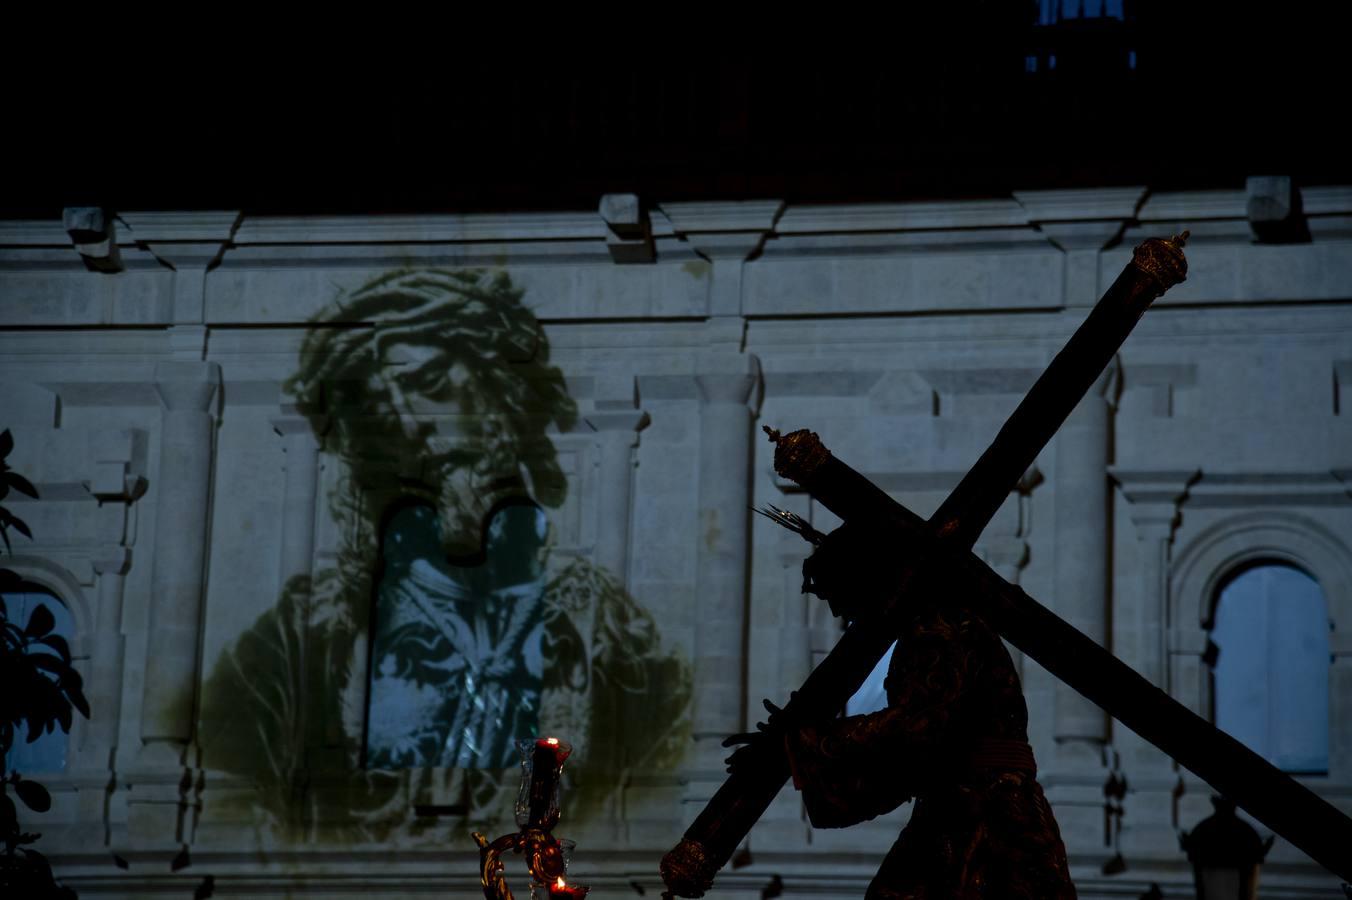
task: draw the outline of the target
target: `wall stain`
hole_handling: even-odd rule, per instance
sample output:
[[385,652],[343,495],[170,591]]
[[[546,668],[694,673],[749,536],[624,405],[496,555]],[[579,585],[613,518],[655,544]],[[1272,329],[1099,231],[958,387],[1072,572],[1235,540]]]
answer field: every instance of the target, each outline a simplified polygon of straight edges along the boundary
[[682,264],[681,269],[694,278],[698,280],[707,277],[712,266],[707,261],[701,260],[692,260]]

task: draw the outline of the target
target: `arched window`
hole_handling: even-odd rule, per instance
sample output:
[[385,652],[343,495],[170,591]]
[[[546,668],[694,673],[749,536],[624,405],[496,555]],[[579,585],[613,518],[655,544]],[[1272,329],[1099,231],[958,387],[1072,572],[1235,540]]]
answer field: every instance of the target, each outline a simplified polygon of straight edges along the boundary
[[[29,743],[27,723],[22,722],[16,725],[13,743],[4,761],[5,773],[17,771],[26,775],[64,771],[67,761],[68,735],[59,729],[44,733]],[[21,592],[0,595],[7,621],[21,629],[25,627],[38,607],[44,607],[52,614],[55,624],[50,634],[60,635],[69,643],[73,642],[74,620],[68,608],[54,595],[33,585],[23,585]],[[45,652],[45,645],[30,648],[29,652]]]
[[544,668],[542,644],[545,625],[543,550],[548,532],[545,515],[535,504],[523,501],[500,506],[489,518],[482,557],[457,565],[447,560],[442,546],[436,509],[426,504],[402,506],[388,518],[382,536],[383,571],[378,585],[372,635],[366,758],[370,768],[440,767],[505,768],[515,763],[515,740],[536,734]]
[[1303,571],[1283,562],[1265,561],[1247,566],[1222,583],[1215,600],[1209,654],[1212,661],[1214,722],[1220,727],[1283,770],[1291,773],[1322,774],[1329,770],[1329,615],[1325,597],[1317,581]]

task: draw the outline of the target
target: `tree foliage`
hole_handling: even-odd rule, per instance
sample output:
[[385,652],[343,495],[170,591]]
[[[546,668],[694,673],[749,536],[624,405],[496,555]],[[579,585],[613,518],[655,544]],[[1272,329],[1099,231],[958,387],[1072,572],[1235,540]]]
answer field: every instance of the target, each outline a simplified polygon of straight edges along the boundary
[[[74,668],[67,640],[55,632],[55,618],[46,606],[37,606],[23,625],[10,620],[6,606],[0,602],[0,713],[0,753],[6,761],[0,792],[0,896],[61,900],[75,897],[75,892],[55,882],[47,858],[31,846],[41,835],[24,831],[18,820],[18,808],[10,792],[30,811],[41,814],[51,809],[51,796],[41,784],[8,769],[9,754],[20,728],[25,727],[29,744],[60,726],[62,731],[70,731],[74,709],[87,718],[90,713],[80,674]],[[6,499],[12,489],[35,500],[38,492],[28,480],[11,469],[6,460],[14,445],[10,431],[0,432],[0,500]],[[11,554],[10,530],[32,539],[27,523],[0,506],[0,537]],[[22,591],[26,587],[21,577],[10,569],[0,568],[0,597]]]

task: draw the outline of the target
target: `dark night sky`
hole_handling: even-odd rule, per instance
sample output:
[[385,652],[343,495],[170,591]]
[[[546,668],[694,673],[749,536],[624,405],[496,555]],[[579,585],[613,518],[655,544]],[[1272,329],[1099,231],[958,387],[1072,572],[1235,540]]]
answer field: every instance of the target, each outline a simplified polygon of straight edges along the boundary
[[906,19],[831,26],[814,38],[738,40],[656,46],[637,39],[562,39],[539,27],[529,36],[464,39],[465,30],[405,45],[372,38],[366,46],[322,50],[323,39],[235,53],[226,63],[115,52],[106,67],[84,70],[49,55],[10,102],[9,182],[0,200],[0,217],[54,216],[64,204],[136,208],[241,208],[253,213],[339,213],[591,208],[605,191],[633,191],[651,200],[772,196],[796,202],[847,202],[1006,195],[1013,189],[1140,184],[1161,188],[1241,187],[1245,174],[1294,174],[1302,184],[1348,181],[1352,168],[1341,132],[1348,102],[1347,23],[1313,3],[1303,19],[1292,5],[1257,7],[1124,2],[1125,19],[1068,19],[1053,27],[1038,27],[1038,3],[961,1],[944,4],[940,15],[918,16],[921,4],[898,6]]

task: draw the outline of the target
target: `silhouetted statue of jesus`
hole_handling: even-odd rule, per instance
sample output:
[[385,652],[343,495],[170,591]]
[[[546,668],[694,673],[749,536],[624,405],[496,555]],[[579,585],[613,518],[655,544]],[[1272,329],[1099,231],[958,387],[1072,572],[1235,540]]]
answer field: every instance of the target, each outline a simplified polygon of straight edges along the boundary
[[[917,900],[1069,900],[1076,897],[1058,827],[1036,777],[1036,764],[1027,739],[1027,711],[1016,670],[998,634],[965,608],[962,597],[946,596],[941,575],[907,595],[924,599],[911,603],[885,682],[888,706],[878,712],[814,722],[789,722],[766,700],[772,716],[757,735],[732,735],[726,745],[770,739],[784,740],[795,786],[802,792],[811,823],[818,828],[846,827],[888,812],[914,798],[914,813],[870,884],[866,897]],[[888,546],[870,529],[846,524],[824,538],[804,565],[804,588],[827,601],[834,615],[853,620],[879,607],[897,570],[898,547]],[[729,771],[752,758],[745,746],[729,757]]]

